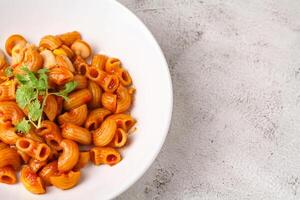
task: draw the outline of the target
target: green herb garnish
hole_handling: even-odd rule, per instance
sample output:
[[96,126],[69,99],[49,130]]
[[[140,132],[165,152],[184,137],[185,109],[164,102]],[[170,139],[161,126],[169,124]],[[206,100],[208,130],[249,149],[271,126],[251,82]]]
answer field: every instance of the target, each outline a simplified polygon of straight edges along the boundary
[[52,93],[58,96],[60,96],[64,98],[66,100],[68,100],[68,97],[67,97],[69,93],[73,91],[77,86],[77,82],[74,81],[70,82],[69,82],[65,84],[65,88],[62,90],[56,93]]
[[27,133],[28,133],[31,127],[29,120],[26,120],[24,117],[23,120],[16,125],[16,130],[20,132]]
[[20,68],[26,73],[23,75],[15,75],[19,83],[19,86],[16,92],[16,101],[19,106],[23,109],[28,109],[28,119],[23,119],[16,127],[19,132],[28,133],[31,123],[35,128],[40,128],[41,124],[43,111],[48,95],[52,94],[54,95],[61,96],[65,99],[67,99],[68,94],[73,91],[77,87],[77,83],[73,81],[65,84],[65,89],[61,91],[57,92],[49,93],[49,89],[47,73],[48,69],[40,69],[36,74],[25,67]]

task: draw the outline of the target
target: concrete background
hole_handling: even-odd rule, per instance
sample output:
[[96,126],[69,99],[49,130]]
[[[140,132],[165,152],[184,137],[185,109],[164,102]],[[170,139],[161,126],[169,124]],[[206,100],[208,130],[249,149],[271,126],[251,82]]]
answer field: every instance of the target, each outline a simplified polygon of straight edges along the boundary
[[165,199],[207,199],[215,200],[222,199],[287,200],[300,199],[300,50],[300,0],[226,0],[119,0],[140,17],[154,34],[161,46],[169,63],[174,89],[174,110],[171,128],[164,147],[153,165],[141,179],[127,191],[117,198],[118,200]]

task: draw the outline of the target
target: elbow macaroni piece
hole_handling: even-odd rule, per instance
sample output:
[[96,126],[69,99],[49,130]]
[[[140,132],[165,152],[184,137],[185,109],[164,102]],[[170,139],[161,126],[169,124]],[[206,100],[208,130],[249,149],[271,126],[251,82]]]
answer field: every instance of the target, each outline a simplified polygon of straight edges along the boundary
[[92,98],[88,105],[89,105],[90,108],[97,108],[101,107],[102,90],[94,81],[89,81],[88,84],[88,88],[90,91],[92,95]]
[[21,175],[20,177],[21,181],[27,190],[35,194],[42,194],[46,192],[43,181],[29,166],[25,165],[22,169],[21,171]]
[[119,128],[116,131],[116,132],[113,139],[110,144],[110,146],[117,148],[119,148],[125,146],[125,145],[127,141],[128,136],[126,132],[123,129]]
[[7,53],[10,57],[12,54],[12,50],[16,45],[21,44],[25,45],[27,43],[26,39],[22,36],[17,34],[13,35],[12,35],[6,40],[5,47]]
[[53,161],[49,163],[41,169],[41,171],[37,174],[41,177],[45,184],[47,186],[51,185],[50,178],[52,176],[59,175],[58,166],[58,165],[57,161]]
[[86,69],[83,70],[87,77],[91,80],[95,82],[102,87],[104,91],[109,92],[114,92],[117,88],[119,85],[119,80],[117,76],[115,75],[111,75],[105,72],[94,66],[91,66]]
[[17,181],[16,175],[16,171],[10,166],[8,166],[0,168],[0,182],[7,184],[15,184]]
[[55,119],[58,113],[58,104],[54,95],[49,95],[46,100],[46,104],[45,105],[44,110],[43,110],[49,120],[52,121]]
[[101,124],[100,128],[99,128],[92,132],[93,136],[93,141],[95,146],[101,146],[99,147],[105,146],[111,142],[115,134],[117,127],[116,122],[113,120],[107,119]]
[[105,64],[105,71],[111,74],[117,71],[121,68],[121,61],[119,59],[115,58],[108,58]]
[[85,128],[89,130],[94,130],[100,127],[101,123],[103,122],[104,118],[110,114],[111,114],[111,111],[108,110],[103,108],[97,108],[99,109],[92,110],[89,114],[85,122]]
[[115,114],[110,116],[106,119],[111,119],[115,121],[117,125],[117,127],[122,129],[126,131],[127,132],[135,125],[136,121],[133,117],[127,114]]
[[16,142],[20,137],[20,136],[16,134],[16,130],[11,125],[7,124],[0,124],[0,140],[1,140],[5,143],[7,144],[14,145]]
[[53,133],[46,134],[44,137],[47,144],[53,149],[57,151],[61,150],[61,146],[59,145],[62,140],[62,137],[60,133],[58,132],[51,132]]
[[64,190],[72,188],[78,184],[80,179],[81,174],[80,171],[69,171],[69,172],[61,174],[57,176],[51,176],[50,179],[51,184],[60,189]]
[[0,151],[0,168],[3,167],[7,166],[11,166],[16,170],[18,170],[20,168],[21,164],[21,160],[19,155],[15,149],[11,148],[5,148],[1,150]]
[[4,121],[11,121],[13,125],[17,125],[23,118],[24,116],[23,112],[18,106],[16,103],[17,102],[9,101],[4,101],[0,103],[0,119]]
[[60,47],[62,44],[61,40],[57,37],[50,35],[46,35],[48,36],[44,36],[41,40],[38,47],[47,49],[51,50],[51,51],[56,49]]
[[90,150],[90,156],[91,160],[95,165],[106,164],[111,165],[111,166],[116,164],[120,162],[121,160],[121,156],[119,152],[115,149],[110,147],[95,147]]
[[74,80],[77,84],[76,89],[83,89],[87,88],[88,84],[88,81],[86,77],[82,75],[75,75],[74,78]]
[[74,72],[75,72],[74,66],[73,65],[68,56],[64,55],[57,55],[56,58],[57,65],[61,66],[68,69],[69,70],[73,73]]
[[53,67],[49,70],[48,75],[49,81],[59,86],[62,85],[66,84],[68,82],[72,81],[74,79],[74,75],[73,74],[68,68],[61,66],[56,66],[54,67]]
[[70,123],[81,126],[82,125],[83,125],[86,120],[88,113],[88,109],[86,104],[84,104],[76,108],[72,109],[68,112],[66,112],[58,117],[58,120],[59,124]]
[[76,56],[75,61],[74,60],[73,64],[75,68],[77,73],[81,75],[87,75],[87,73],[89,66],[86,61],[79,56]]
[[18,68],[20,64],[21,64],[24,59],[24,56],[26,48],[25,49],[26,43],[18,43],[20,44],[16,44],[13,48],[12,50],[11,65],[16,67],[14,69],[14,74],[21,74],[18,72]]
[[121,85],[120,85],[117,90],[116,92],[118,97],[116,104],[116,113],[122,113],[128,110],[132,104],[132,97],[129,93],[128,89]]
[[104,70],[105,64],[108,59],[108,57],[104,55],[98,54],[93,56],[91,65],[101,70]]
[[78,143],[86,145],[89,145],[91,142],[91,136],[90,132],[86,129],[81,127],[74,124],[68,123],[66,123],[62,125],[62,136],[67,139],[75,141]]
[[61,34],[57,36],[63,43],[64,44],[68,46],[71,46],[76,40],[80,40],[81,38],[81,36],[79,32],[75,31],[71,32],[69,32],[62,34]]
[[59,145],[63,138],[62,138],[59,127],[53,122],[46,120],[44,121],[43,121],[40,128],[36,130],[37,134],[43,137],[48,145],[52,148],[58,151],[62,150],[61,146]]
[[42,69],[43,63],[43,58],[38,51],[38,49],[33,45],[27,45],[25,48],[24,53],[24,57],[22,61],[22,65],[27,67],[30,71],[37,72],[41,67]]
[[47,144],[43,143],[41,143],[37,145],[37,150],[36,148],[35,155],[32,157],[40,161],[44,161],[48,159],[51,153],[51,149],[50,148]]
[[40,161],[33,158],[31,160],[30,158],[29,165],[33,172],[34,171],[36,173],[43,167],[46,165],[47,165],[47,161]]
[[85,75],[86,77],[89,69],[89,65],[87,63],[83,62],[79,63],[78,62],[77,70],[80,75]]
[[34,140],[26,138],[19,138],[16,143],[16,146],[18,150],[22,151],[32,157],[40,161],[44,161],[47,160],[50,155],[51,151],[48,145],[41,143],[35,142]]
[[17,181],[16,172],[14,168],[10,166],[4,166],[6,167],[1,167],[0,170],[0,182],[7,184],[15,184]]
[[82,67],[78,70],[82,73],[80,74],[85,74],[89,79],[95,82],[99,85],[101,86],[105,77],[105,76],[109,75],[107,73],[94,66],[88,66],[90,67],[85,68],[87,67]]
[[79,150],[78,145],[74,141],[67,139],[63,139],[60,144],[63,150],[63,152],[58,159],[58,170],[62,172],[65,172],[70,170],[75,166],[78,161],[79,157]]
[[16,88],[16,82],[12,80],[10,81],[5,81],[4,83],[0,84],[0,102],[3,101],[8,101],[15,100],[16,96],[15,94]]
[[109,92],[115,92],[119,85],[119,80],[117,76],[115,75],[111,75],[107,74],[104,78],[101,85],[104,91]]
[[101,100],[103,107],[113,112],[115,112],[117,107],[117,95],[112,93],[106,92],[105,91],[102,95],[102,99]]
[[26,138],[22,138],[24,137],[20,138],[16,141],[16,148],[21,151],[27,154],[32,157],[34,157],[37,146],[37,143],[34,141],[30,139]]
[[64,109],[69,110],[76,108],[82,105],[87,103],[92,99],[92,95],[90,91],[87,89],[83,89],[81,90],[80,90],[73,92],[68,96],[68,100],[64,101]]
[[111,74],[115,74],[117,75],[119,79],[121,84],[125,86],[128,86],[132,84],[132,80],[130,74],[123,68],[120,60],[116,58],[109,58],[106,63],[105,66],[105,71]]
[[126,70],[122,68],[120,68],[117,72],[116,70],[116,75],[118,76],[120,83],[124,86],[130,86],[132,83],[132,79],[130,75],[127,70]]

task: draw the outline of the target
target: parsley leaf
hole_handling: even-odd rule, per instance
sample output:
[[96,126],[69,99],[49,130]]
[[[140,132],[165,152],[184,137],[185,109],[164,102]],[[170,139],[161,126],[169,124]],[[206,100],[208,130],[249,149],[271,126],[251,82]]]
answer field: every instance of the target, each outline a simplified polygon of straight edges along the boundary
[[54,94],[62,97],[66,100],[69,98],[67,97],[69,93],[71,93],[77,86],[77,82],[73,81],[72,81],[70,82],[69,82],[65,84],[65,88],[57,93],[54,93]]
[[42,115],[43,108],[42,110],[41,105],[41,104],[38,99],[33,100],[30,104],[28,104],[27,108],[28,106],[29,118],[33,121],[38,121],[39,119]]
[[6,76],[8,77],[12,77],[14,75],[13,72],[13,68],[10,66],[6,68],[5,71],[4,71]]
[[28,86],[29,85],[22,85],[17,89],[16,94],[16,101],[21,108],[23,109],[30,103],[32,99],[34,99],[36,95],[36,91],[33,88]]
[[16,130],[23,133],[28,133],[31,127],[29,121],[24,118],[23,119],[23,120],[16,125]]
[[34,73],[30,71],[29,74],[28,72],[26,77],[28,80],[27,84],[32,87],[36,88],[38,85],[38,80]]
[[39,69],[37,73],[41,75],[41,74],[45,74],[49,71],[48,70],[47,68],[41,68],[43,69]]
[[19,74],[17,74],[16,76],[17,80],[21,83],[19,84],[26,84],[28,80],[27,79],[27,78]]
[[48,88],[48,78],[46,73],[48,72],[48,69],[42,68],[44,69],[41,69],[38,71],[39,77],[37,88],[37,89],[42,90],[47,90]]
[[21,75],[16,75],[17,80],[22,84],[25,84],[31,87],[36,88],[38,84],[38,80],[35,74],[27,68],[25,67],[21,67],[21,71],[22,70],[27,74]]

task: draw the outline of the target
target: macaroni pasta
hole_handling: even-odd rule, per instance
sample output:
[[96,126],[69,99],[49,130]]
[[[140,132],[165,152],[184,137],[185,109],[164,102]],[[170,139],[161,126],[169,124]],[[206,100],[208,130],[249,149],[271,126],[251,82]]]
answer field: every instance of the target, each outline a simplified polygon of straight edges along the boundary
[[79,32],[74,31],[56,35],[47,35],[42,37],[38,45],[31,44],[21,35],[12,35],[6,40],[5,48],[8,58],[0,49],[0,183],[7,184],[14,184],[18,182],[17,172],[20,172],[20,181],[29,192],[36,194],[45,194],[48,186],[52,186],[64,190],[75,187],[81,180],[81,170],[89,164],[112,166],[122,161],[122,150],[126,145],[136,121],[129,113],[133,103],[135,90],[132,84],[132,78],[120,60],[103,54],[94,54],[90,44],[84,40]]

